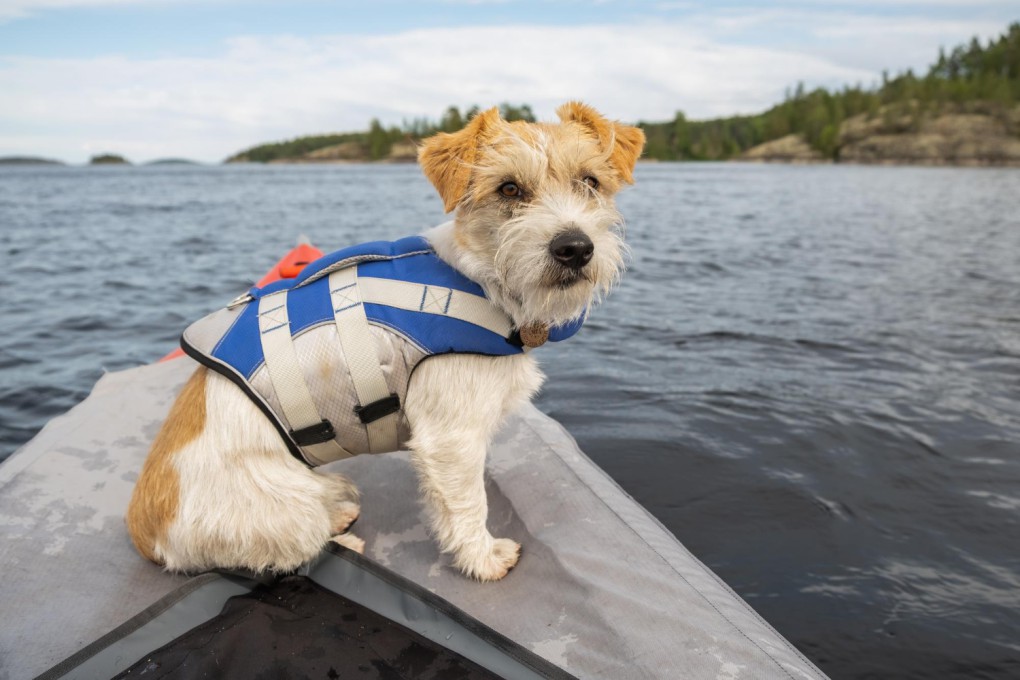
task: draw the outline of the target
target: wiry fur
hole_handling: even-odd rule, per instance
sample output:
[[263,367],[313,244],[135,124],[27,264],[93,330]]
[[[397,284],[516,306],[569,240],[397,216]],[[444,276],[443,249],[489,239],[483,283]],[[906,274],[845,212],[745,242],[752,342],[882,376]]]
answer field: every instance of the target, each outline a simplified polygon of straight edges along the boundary
[[[560,124],[506,123],[494,108],[475,117],[463,131],[427,139],[418,159],[449,210],[456,208],[455,220],[427,234],[440,257],[483,287],[488,297],[510,315],[518,327],[534,323],[559,325],[582,316],[614,285],[621,271],[624,246],[613,196],[622,184],[633,182],[632,170],[645,140],[640,130],[608,121],[586,105],[570,102],[559,109]],[[361,552],[364,542],[345,530],[359,514],[358,493],[349,478],[310,470],[292,457],[271,423],[233,383],[201,368],[172,410],[143,470],[128,511],[128,528],[141,554],[173,570],[192,571],[217,567],[288,571],[313,558],[329,539]],[[533,396],[544,379],[531,353],[498,358],[447,354],[423,361],[412,376],[403,408],[413,435],[409,443],[436,539],[464,574],[480,580],[500,580],[517,562],[521,546],[508,538],[494,538],[487,529],[484,465],[487,446],[504,417]],[[581,230],[596,248],[590,262],[578,271],[563,266],[550,255],[549,243],[566,230]],[[498,193],[505,182],[514,182],[522,189],[519,197],[509,198]],[[587,176],[599,180],[597,189],[585,183]]]

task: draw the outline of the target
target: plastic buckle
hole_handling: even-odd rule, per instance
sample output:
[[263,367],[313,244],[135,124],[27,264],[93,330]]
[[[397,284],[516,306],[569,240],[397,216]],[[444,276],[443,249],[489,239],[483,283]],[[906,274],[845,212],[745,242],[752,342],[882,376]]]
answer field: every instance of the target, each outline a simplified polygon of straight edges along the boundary
[[367,424],[396,412],[400,410],[400,401],[397,394],[391,394],[391,395],[366,405],[354,408],[362,423]]

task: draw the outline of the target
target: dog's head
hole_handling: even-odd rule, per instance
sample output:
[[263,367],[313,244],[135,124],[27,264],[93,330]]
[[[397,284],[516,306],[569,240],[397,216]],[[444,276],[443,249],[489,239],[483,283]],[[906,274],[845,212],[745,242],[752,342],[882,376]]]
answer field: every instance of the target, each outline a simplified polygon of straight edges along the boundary
[[496,108],[478,114],[458,133],[436,135],[424,141],[418,161],[443,200],[447,211],[455,210],[453,265],[484,287],[488,295],[521,325],[533,323],[561,324],[579,317],[616,283],[623,265],[622,219],[615,207],[614,196],[624,183],[633,183],[633,168],[646,140],[640,129],[607,120],[591,107],[573,101],[558,108],[559,124],[505,122]]

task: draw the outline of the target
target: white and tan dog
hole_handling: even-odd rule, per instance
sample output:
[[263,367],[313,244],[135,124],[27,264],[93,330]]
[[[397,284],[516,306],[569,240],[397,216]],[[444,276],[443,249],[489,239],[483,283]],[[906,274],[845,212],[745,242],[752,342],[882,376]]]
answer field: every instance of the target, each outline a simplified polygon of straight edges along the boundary
[[[456,219],[425,234],[440,258],[482,286],[488,298],[508,314],[517,328],[558,325],[579,318],[616,282],[622,267],[621,219],[612,198],[623,183],[633,183],[632,170],[645,142],[641,130],[606,120],[592,108],[573,101],[559,108],[560,124],[507,123],[494,108],[476,116],[463,131],[427,138],[419,154],[420,165]],[[201,367],[184,387],[150,451],[128,509],[127,523],[134,545],[147,558],[177,572],[218,568],[289,571],[314,557],[330,539],[361,552],[364,542],[345,530],[359,516],[358,491],[347,477],[311,470],[293,457],[270,421],[235,384]],[[487,444],[502,420],[539,390],[543,377],[531,353],[502,357],[443,355],[422,363],[410,380],[404,410],[412,435],[409,444],[437,540],[463,574],[484,581],[500,579],[517,563],[521,546],[509,538],[494,538],[487,529],[487,503],[483,477]]]

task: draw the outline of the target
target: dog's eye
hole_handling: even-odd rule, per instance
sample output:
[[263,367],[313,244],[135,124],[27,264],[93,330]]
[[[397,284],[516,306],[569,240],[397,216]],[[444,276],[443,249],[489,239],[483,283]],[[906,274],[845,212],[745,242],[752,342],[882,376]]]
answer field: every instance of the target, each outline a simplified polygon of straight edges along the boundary
[[515,182],[505,182],[500,186],[498,190],[501,195],[505,197],[515,198],[521,196],[521,189]]
[[583,182],[588,186],[593,189],[599,189],[599,181],[595,177],[591,176],[585,176]]

